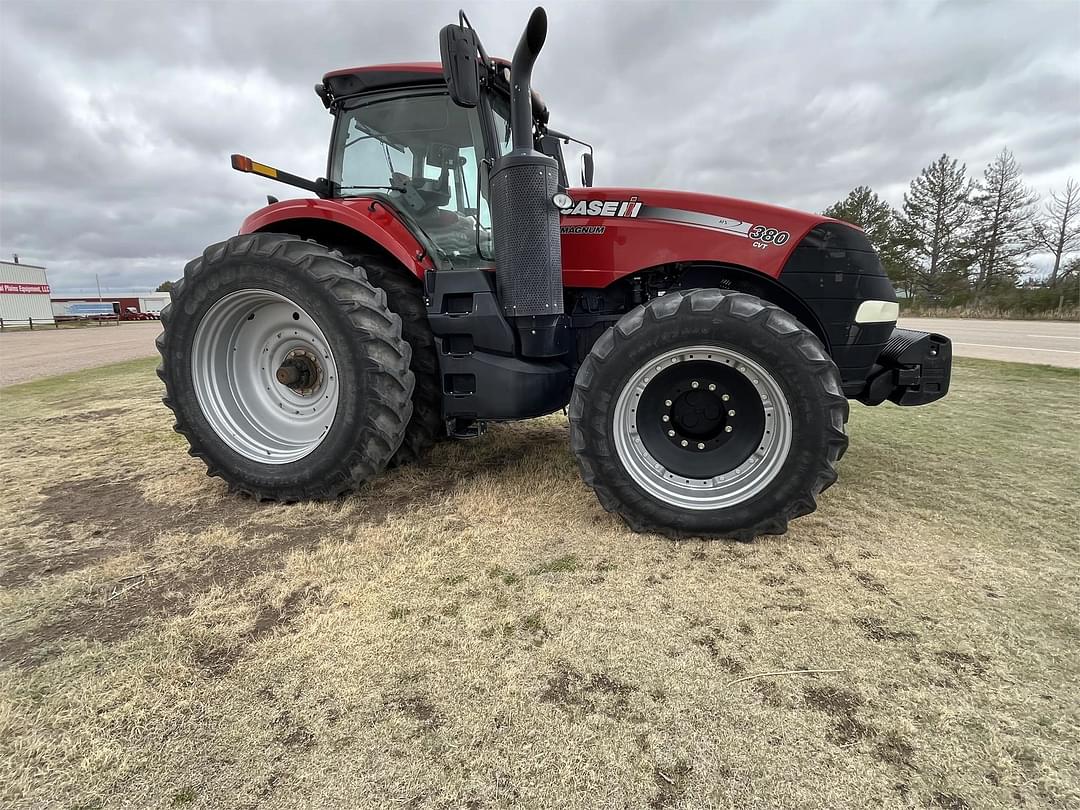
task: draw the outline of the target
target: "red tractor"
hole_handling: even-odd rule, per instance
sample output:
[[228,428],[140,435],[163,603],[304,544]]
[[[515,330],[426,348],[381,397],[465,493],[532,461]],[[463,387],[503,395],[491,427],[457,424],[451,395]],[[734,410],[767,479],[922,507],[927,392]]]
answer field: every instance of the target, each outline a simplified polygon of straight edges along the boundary
[[944,336],[898,329],[896,293],[862,230],[821,216],[732,198],[673,191],[592,187],[592,151],[582,158],[582,186],[571,188],[561,146],[575,140],[550,128],[548,108],[531,87],[531,70],[546,38],[546,14],[536,8],[510,62],[489,57],[464,15],[440,33],[442,62],[352,68],[330,72],[314,89],[333,119],[327,177],[311,181],[234,154],[232,166],[312,192],[316,197],[271,203],[245,219],[239,235],[205,249],[173,287],[159,343],[167,403],[196,455],[233,489],[260,499],[293,500],[337,498],[397,463],[420,459],[441,437],[478,437],[489,423],[532,418],[568,408],[572,449],[599,502],[635,529],[675,536],[750,537],[784,532],[790,520],[815,510],[817,495],[834,482],[845,447],[849,397],[868,404],[922,405],[947,394],[952,346]]

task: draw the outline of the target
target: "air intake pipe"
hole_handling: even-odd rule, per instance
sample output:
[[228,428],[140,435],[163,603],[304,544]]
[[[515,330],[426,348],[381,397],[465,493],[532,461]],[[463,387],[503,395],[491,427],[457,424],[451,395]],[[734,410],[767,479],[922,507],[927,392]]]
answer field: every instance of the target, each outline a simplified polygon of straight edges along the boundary
[[558,190],[558,162],[534,149],[531,77],[534,63],[546,39],[547,19],[545,11],[538,7],[533,12],[515,51],[510,68],[512,151],[496,160],[490,179],[493,232],[494,230],[497,287],[503,313],[517,329],[521,354],[528,357],[558,357],[568,351],[568,319],[564,316],[559,212],[551,200]]

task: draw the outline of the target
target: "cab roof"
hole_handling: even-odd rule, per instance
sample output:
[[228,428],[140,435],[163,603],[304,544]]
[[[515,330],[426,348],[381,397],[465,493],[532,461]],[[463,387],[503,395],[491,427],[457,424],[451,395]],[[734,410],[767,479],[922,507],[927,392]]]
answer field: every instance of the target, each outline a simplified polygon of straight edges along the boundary
[[420,84],[444,84],[442,64],[434,62],[416,62],[345,68],[326,73],[323,78],[323,84],[335,98],[373,91]]

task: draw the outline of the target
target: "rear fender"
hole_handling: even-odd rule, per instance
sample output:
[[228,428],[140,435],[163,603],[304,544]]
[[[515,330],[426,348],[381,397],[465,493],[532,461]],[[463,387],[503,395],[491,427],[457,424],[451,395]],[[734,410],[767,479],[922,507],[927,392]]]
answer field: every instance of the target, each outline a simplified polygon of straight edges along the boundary
[[421,280],[426,271],[434,267],[433,261],[415,237],[387,205],[373,198],[352,198],[347,201],[318,199],[294,199],[271,204],[253,213],[244,220],[239,233],[244,234],[262,231],[283,232],[314,239],[335,248],[374,245],[393,258]]

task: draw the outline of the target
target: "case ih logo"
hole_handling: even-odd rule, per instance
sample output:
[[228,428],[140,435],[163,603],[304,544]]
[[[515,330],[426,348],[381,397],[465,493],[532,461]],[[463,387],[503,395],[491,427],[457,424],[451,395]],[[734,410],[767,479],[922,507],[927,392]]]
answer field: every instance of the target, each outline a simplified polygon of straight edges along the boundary
[[642,207],[637,196],[633,196],[626,200],[583,200],[576,202],[565,193],[560,193],[553,196],[552,201],[559,210],[562,215],[571,216],[637,217]]
[[36,284],[0,282],[0,294],[50,294],[50,287],[46,284]]

